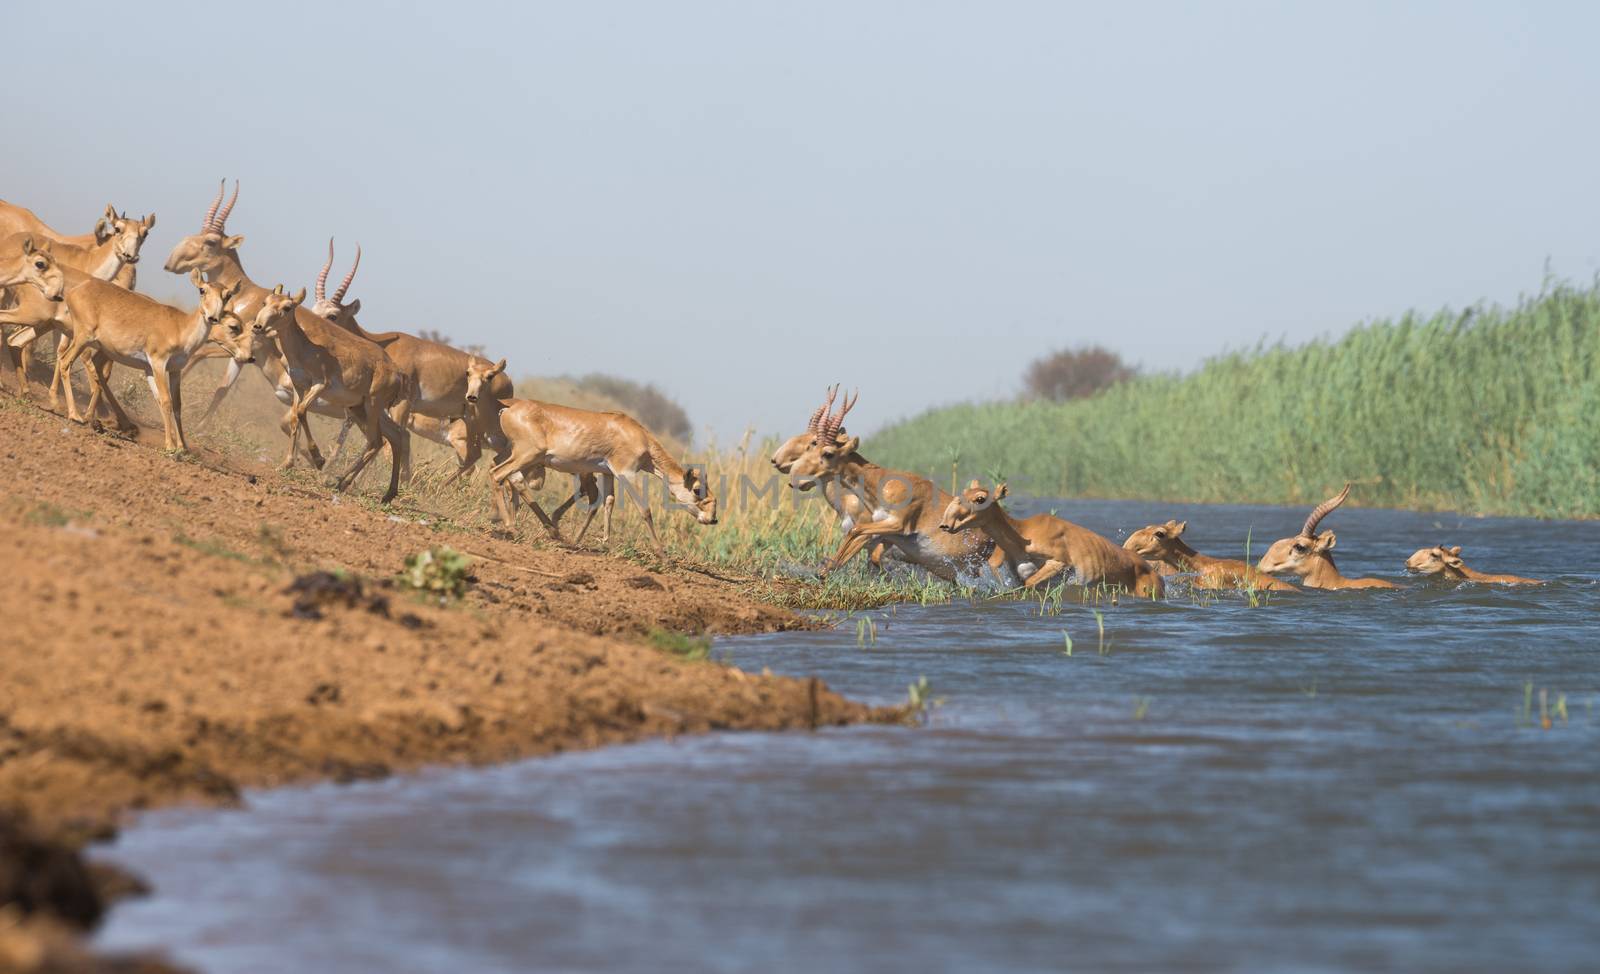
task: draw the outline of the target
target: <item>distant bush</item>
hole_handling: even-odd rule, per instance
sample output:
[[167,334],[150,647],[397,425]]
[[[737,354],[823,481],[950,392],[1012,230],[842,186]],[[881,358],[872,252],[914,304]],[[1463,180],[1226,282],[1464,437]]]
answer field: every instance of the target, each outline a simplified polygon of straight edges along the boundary
[[423,329],[416,333],[418,337],[428,341],[432,341],[452,347],[472,355],[489,358],[484,345],[479,344],[472,344],[458,343],[443,333],[435,329]]
[[1024,375],[1025,397],[1033,399],[1042,399],[1058,402],[1088,397],[1136,376],[1138,370],[1124,362],[1116,353],[1097,345],[1057,351],[1031,363]]

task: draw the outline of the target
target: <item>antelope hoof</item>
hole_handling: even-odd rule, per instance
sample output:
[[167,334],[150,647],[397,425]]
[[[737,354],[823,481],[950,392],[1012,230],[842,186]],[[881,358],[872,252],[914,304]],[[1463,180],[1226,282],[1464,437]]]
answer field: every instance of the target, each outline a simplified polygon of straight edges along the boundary
[[308,452],[308,457],[315,469],[319,471],[325,468],[326,462],[324,457],[319,450],[314,449]]

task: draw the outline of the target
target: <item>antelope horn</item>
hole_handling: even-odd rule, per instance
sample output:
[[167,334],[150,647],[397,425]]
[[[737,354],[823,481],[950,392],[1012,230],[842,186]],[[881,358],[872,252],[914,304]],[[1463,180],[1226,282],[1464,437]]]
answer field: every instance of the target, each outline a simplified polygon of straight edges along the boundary
[[825,437],[830,438],[837,437],[843,428],[843,422],[845,417],[855,404],[859,397],[858,389],[854,396],[847,395],[843,403],[842,408],[838,413],[830,414],[825,422],[824,431]]
[[206,214],[202,221],[201,233],[210,232],[213,228],[213,220],[222,200],[225,189],[225,178],[219,182],[219,189]]
[[350,270],[334,293],[332,300],[335,304],[341,303],[355,275],[361,259],[361,249],[358,243],[354,262]]
[[328,248],[328,258],[316,279],[314,287],[315,300],[320,303],[326,299],[326,292],[325,288],[327,277],[330,272],[334,258],[334,240],[330,237]]
[[824,420],[834,401],[838,390],[837,384],[828,389],[827,397],[825,401],[812,415],[807,431],[814,434],[820,433],[824,425]]
[[216,230],[220,233],[224,232],[227,220],[238,199],[240,186],[239,182],[236,178],[235,188],[228,202],[226,203],[218,214],[216,220]]
[[1301,531],[1301,537],[1315,537],[1314,532],[1323,518],[1336,509],[1345,501],[1349,494],[1351,485],[1347,482],[1342,491],[1337,495],[1325,501],[1312,510]]

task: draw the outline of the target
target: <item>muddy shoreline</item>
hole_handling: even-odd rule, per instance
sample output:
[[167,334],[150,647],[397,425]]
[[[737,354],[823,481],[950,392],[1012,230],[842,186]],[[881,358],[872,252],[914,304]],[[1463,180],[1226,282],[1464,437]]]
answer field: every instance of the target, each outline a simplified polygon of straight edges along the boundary
[[[799,729],[900,717],[843,699],[814,680],[751,675],[713,663],[680,658],[652,643],[661,632],[730,634],[771,631],[803,625],[801,618],[746,593],[748,587],[687,566],[632,561],[602,553],[523,544],[447,529],[420,512],[397,514],[210,450],[187,462],[71,423],[11,399],[0,406],[0,517],[11,549],[0,619],[0,970],[162,970],[161,961],[91,957],[77,939],[135,879],[85,867],[81,848],[111,835],[132,811],[176,803],[235,804],[242,790],[321,780],[352,781],[433,765],[492,763],[649,737],[729,729]],[[387,585],[408,554],[443,543],[474,554],[473,583],[463,600],[446,605]],[[308,606],[289,587],[295,578],[315,570],[368,579],[359,598],[335,593]]]

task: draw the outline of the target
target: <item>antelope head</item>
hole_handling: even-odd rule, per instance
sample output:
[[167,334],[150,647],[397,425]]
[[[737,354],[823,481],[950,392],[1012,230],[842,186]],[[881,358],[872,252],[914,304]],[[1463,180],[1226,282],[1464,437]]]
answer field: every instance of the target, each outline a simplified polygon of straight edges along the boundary
[[1186,521],[1170,520],[1164,524],[1147,526],[1133,533],[1124,543],[1124,548],[1143,558],[1155,560],[1162,560],[1164,556],[1188,553],[1179,541],[1186,528]]
[[262,308],[258,309],[252,323],[252,333],[257,337],[257,342],[277,342],[279,326],[287,319],[291,321],[296,310],[306,298],[306,290],[303,286],[294,296],[287,294],[283,285],[279,283],[263,300]]
[[225,180],[204,218],[199,232],[184,238],[174,247],[163,267],[170,273],[184,273],[196,269],[212,274],[231,258],[236,259],[236,251],[245,238],[241,235],[227,235],[225,223],[238,198],[239,187],[237,181],[234,192],[226,205],[221,205]]
[[493,395],[491,391],[495,378],[503,373],[506,367],[506,358],[490,365],[483,359],[474,357],[467,367],[467,384],[465,400],[468,407],[475,406],[481,397],[489,397]]
[[1342,491],[1313,509],[1297,536],[1274,542],[1259,561],[1257,570],[1266,574],[1288,573],[1301,577],[1309,575],[1323,563],[1331,565],[1330,553],[1336,545],[1336,535],[1330,530],[1317,535],[1316,530],[1321,520],[1342,504],[1349,495],[1351,486],[1347,483]]
[[695,469],[690,468],[684,471],[681,484],[669,484],[669,491],[678,502],[695,509],[697,523],[704,525],[714,525],[718,523],[716,499],[712,496],[709,486]]
[[[839,386],[829,387],[826,401],[814,411],[809,420],[805,432],[789,438],[780,445],[771,457],[771,462],[780,474],[789,474],[794,463],[805,451],[817,434],[835,399]],[[841,426],[840,433],[844,432]]]
[[236,282],[230,286],[224,286],[219,282],[206,280],[199,270],[191,270],[190,275],[191,282],[199,292],[198,308],[208,326],[216,326],[228,310],[228,305],[237,295],[242,286],[242,282]]
[[1009,495],[1006,482],[999,482],[991,492],[977,480],[973,479],[967,488],[954,498],[944,511],[939,526],[945,532],[954,533],[964,530],[977,522],[999,501]]
[[13,276],[17,283],[27,283],[37,287],[49,301],[58,302],[63,300],[65,288],[65,275],[51,252],[51,244],[47,241],[36,245],[33,236],[28,236],[22,240],[19,254],[13,259],[17,261],[18,274]]
[[860,396],[848,396],[837,413],[827,413],[838,387],[834,387],[822,408],[812,414],[811,431],[798,455],[791,458],[787,451],[788,442],[773,456],[773,462],[781,472],[788,472],[790,486],[803,491],[811,489],[824,479],[835,476],[859,446],[860,438],[844,435],[843,420]]
[[331,297],[326,294],[326,282],[334,261],[334,241],[330,238],[328,248],[328,258],[316,279],[312,312],[318,316],[347,328],[360,311],[361,303],[359,298],[346,304],[343,300],[358,269],[361,257],[361,247],[357,244],[355,258],[351,268]]
[[97,243],[102,244],[112,240],[114,254],[123,264],[137,264],[142,246],[150,230],[155,224],[155,213],[139,219],[129,218],[126,213],[118,214],[114,207],[108,203],[105,214],[97,223],[94,232]]
[[1459,578],[1464,576],[1464,563],[1460,556],[1462,550],[1460,546],[1436,546],[1429,548],[1420,549],[1406,560],[1407,571],[1424,575],[1444,575]]

